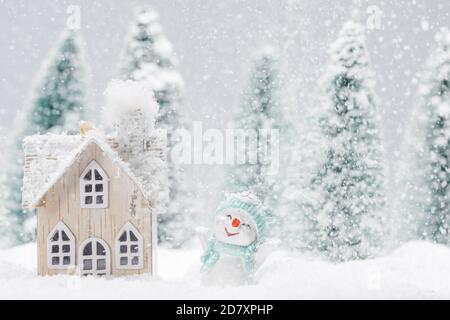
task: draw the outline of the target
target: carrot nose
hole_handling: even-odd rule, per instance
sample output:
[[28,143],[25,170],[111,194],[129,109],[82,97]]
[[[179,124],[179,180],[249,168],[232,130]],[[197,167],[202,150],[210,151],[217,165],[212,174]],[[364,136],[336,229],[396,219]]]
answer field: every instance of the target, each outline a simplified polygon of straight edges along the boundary
[[239,219],[235,218],[232,220],[231,226],[232,224],[232,227],[236,228],[239,227],[240,223],[241,223]]

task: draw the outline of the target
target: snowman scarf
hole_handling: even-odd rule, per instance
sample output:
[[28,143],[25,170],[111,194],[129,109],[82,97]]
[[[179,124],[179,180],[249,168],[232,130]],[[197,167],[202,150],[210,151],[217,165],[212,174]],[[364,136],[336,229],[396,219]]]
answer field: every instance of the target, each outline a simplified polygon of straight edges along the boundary
[[203,264],[202,269],[204,271],[211,269],[217,262],[222,254],[234,257],[237,257],[241,259],[243,266],[245,272],[250,273],[254,273],[254,266],[255,254],[257,250],[257,246],[255,242],[247,246],[242,246],[224,243],[213,238],[209,240],[207,248],[205,254],[200,258]]

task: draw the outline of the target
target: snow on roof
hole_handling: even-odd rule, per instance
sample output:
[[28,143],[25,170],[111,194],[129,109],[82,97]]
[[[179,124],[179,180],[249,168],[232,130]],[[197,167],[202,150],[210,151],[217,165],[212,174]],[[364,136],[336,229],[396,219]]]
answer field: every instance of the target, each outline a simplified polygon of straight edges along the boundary
[[61,171],[62,164],[76,148],[80,144],[81,140],[80,136],[64,134],[60,135],[48,133],[44,135],[35,135],[24,138],[24,149],[27,156],[24,173],[23,186],[23,203],[24,207],[33,207],[40,199],[44,193],[43,190],[47,190],[54,181],[53,176],[56,172]]
[[42,135],[37,134],[25,138],[23,144],[26,157],[23,186],[23,207],[30,208],[37,206],[41,199],[48,191],[63,175],[66,171],[79,157],[86,148],[93,142],[97,144],[99,148],[133,180],[151,206],[158,211],[163,204],[167,201],[166,182],[166,165],[164,160],[156,156],[150,158],[146,163],[145,170],[142,170],[142,166],[137,170],[131,165],[120,158],[119,154],[110,147],[107,142],[107,137],[97,130],[91,130],[86,136],[61,134],[61,135],[49,133]]

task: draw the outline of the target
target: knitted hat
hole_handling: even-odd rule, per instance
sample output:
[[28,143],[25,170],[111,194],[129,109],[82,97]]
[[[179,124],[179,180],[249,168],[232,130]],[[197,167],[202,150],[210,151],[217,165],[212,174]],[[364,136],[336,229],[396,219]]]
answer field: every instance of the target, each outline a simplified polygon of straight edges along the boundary
[[245,211],[248,215],[253,221],[256,226],[258,235],[258,241],[261,241],[264,237],[266,232],[266,228],[271,218],[271,214],[270,212],[255,195],[248,191],[245,192],[230,194],[219,206],[215,213],[216,215],[221,213],[226,210],[232,208],[238,208]]

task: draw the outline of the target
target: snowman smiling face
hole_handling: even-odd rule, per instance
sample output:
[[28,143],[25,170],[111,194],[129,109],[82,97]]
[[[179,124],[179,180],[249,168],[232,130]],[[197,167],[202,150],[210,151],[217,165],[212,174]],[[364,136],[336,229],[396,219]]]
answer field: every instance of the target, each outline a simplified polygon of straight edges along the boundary
[[216,216],[214,222],[214,229],[213,229],[216,239],[224,243],[242,246],[246,246],[251,244],[257,240],[257,234],[256,227],[252,220],[244,210],[237,208],[229,208]]

